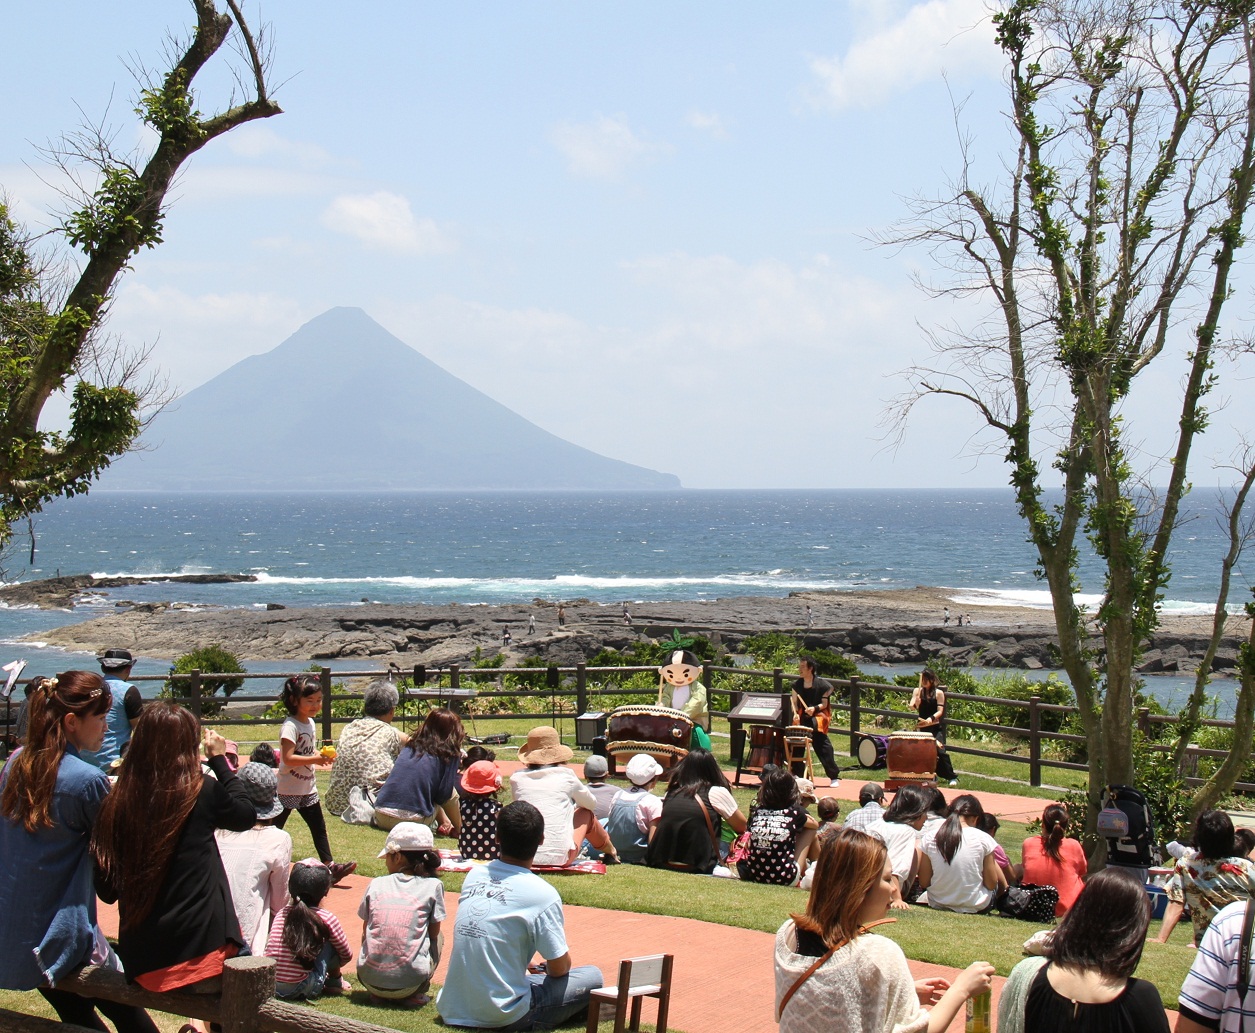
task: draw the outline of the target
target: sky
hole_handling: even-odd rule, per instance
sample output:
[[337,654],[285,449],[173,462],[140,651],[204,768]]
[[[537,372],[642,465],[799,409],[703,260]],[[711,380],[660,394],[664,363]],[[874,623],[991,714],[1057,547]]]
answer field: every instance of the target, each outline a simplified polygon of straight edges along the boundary
[[[547,430],[608,456],[677,474],[687,488],[985,487],[1006,484],[1006,472],[966,406],[937,399],[918,411],[897,444],[886,421],[887,404],[905,387],[899,371],[929,356],[924,330],[954,315],[913,284],[929,257],[871,242],[908,215],[910,198],[941,195],[960,167],[960,134],[969,139],[975,162],[994,170],[1006,141],[1001,63],[983,0],[801,0],[791,3],[443,3],[390,0],[348,6],[315,0],[272,0],[245,12],[267,25],[275,97],[285,114],[231,131],[192,159],[172,192],[162,245],[138,256],[119,286],[107,329],[129,343],[152,345],[153,360],[180,392],[195,388],[246,356],[271,350],[306,321],[335,305],[358,306],[426,357]],[[7,11],[0,58],[9,98],[0,128],[0,188],[30,228],[51,228],[64,204],[39,149],[84,122],[106,125],[120,150],[152,145],[135,118],[135,68],[159,69],[170,37],[185,38],[193,10],[182,0],[135,0],[111,5],[65,0]],[[1157,453],[1183,366],[1164,371],[1134,404],[1148,422],[1146,454]],[[1223,411],[1199,452],[1196,483],[1218,483],[1209,458],[1227,456],[1240,404]],[[221,54],[197,94],[201,111],[221,110],[233,85]]]

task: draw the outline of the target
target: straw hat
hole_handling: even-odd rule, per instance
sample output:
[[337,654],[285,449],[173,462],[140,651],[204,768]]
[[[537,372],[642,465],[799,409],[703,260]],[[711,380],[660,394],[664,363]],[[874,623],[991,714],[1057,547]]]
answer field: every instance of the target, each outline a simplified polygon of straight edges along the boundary
[[518,750],[518,757],[521,762],[528,765],[541,765],[563,763],[573,758],[573,750],[561,742],[557,730],[550,726],[538,726],[529,731],[526,744]]

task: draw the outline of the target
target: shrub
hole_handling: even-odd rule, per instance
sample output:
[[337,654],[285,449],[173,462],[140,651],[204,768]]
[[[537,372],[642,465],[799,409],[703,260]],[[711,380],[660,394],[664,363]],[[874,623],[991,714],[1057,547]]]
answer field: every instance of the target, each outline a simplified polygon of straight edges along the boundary
[[[219,645],[210,645],[192,651],[177,658],[171,668],[171,674],[189,674],[195,670],[215,674],[247,673],[236,656]],[[243,685],[243,678],[231,678],[201,677],[202,713],[213,714],[220,710],[223,701]],[[186,697],[189,692],[189,682],[182,679],[176,682],[172,680],[165,682],[161,694],[164,698]],[[220,691],[222,699],[216,699]]]

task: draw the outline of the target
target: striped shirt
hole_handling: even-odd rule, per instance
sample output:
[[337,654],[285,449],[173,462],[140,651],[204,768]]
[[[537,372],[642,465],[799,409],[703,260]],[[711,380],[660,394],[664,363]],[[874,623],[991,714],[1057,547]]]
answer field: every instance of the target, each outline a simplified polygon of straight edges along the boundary
[[[266,956],[276,959],[275,983],[300,983],[310,974],[310,970],[301,966],[283,942],[285,923],[293,905],[289,904],[281,909],[273,919],[266,947]],[[342,926],[338,918],[331,912],[320,907],[313,910],[328,929],[331,942],[334,946],[342,964],[350,961],[352,953]]]
[[1210,1029],[1217,1029],[1222,1033],[1239,1033],[1244,1017],[1255,1022],[1255,1000],[1249,990],[1244,1000],[1238,998],[1238,972],[1240,943],[1247,901],[1238,901],[1225,906],[1210,924],[1203,936],[1179,995],[1179,1010],[1181,1014]]

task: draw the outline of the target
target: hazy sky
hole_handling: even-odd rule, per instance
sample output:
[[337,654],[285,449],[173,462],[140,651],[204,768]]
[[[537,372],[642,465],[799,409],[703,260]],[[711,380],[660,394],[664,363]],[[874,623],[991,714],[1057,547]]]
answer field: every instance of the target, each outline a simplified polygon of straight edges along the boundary
[[[607,455],[677,474],[688,487],[990,486],[1007,481],[997,458],[974,459],[976,422],[958,404],[934,403],[917,416],[899,450],[886,450],[881,414],[900,386],[892,374],[928,354],[920,328],[947,315],[912,285],[911,272],[926,256],[870,247],[866,238],[905,216],[907,197],[940,194],[959,164],[954,104],[978,162],[995,169],[1004,136],[1000,61],[982,0],[841,0],[781,3],[458,3],[271,0],[263,8],[274,50],[272,81],[286,114],[231,132],[195,157],[176,187],[162,246],[140,255],[119,289],[109,329],[133,341],[155,342],[154,357],[182,391],[197,386],[245,356],[271,349],[307,320],[334,305],[356,305],[432,360],[553,433]],[[59,202],[37,148],[85,119],[105,121],[123,148],[147,143],[132,114],[137,90],[130,67],[159,68],[167,34],[185,35],[192,6],[179,0],[103,4],[61,0],[7,10],[0,59],[9,99],[0,128],[0,183],[29,225],[48,227]],[[202,112],[220,109],[231,84],[220,63],[197,97]],[[1178,363],[1138,403],[1143,412],[1161,412],[1183,368]],[[1232,407],[1201,454],[1196,482],[1215,483],[1206,454],[1225,451]]]

